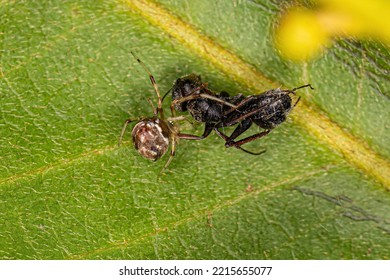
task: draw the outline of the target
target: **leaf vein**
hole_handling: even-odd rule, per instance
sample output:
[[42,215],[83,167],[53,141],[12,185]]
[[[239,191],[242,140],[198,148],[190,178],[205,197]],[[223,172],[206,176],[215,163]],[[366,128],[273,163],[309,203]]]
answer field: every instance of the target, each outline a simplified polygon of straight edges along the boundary
[[[319,169],[308,172],[292,177],[281,180],[259,189],[255,189],[249,192],[245,191],[240,195],[231,199],[227,199],[221,203],[215,205],[211,208],[205,209],[192,213],[191,215],[170,223],[164,226],[155,227],[152,231],[143,235],[133,238],[114,242],[105,247],[98,248],[88,252],[68,256],[69,259],[87,259],[96,254],[125,249],[146,239],[154,237],[153,246],[156,246],[157,237],[160,233],[169,231],[187,223],[203,217],[208,217],[212,213],[230,208],[238,204],[242,201],[258,195],[262,193],[270,191],[276,188],[288,185],[317,176],[321,176],[321,174],[329,172],[329,170],[339,168],[339,165],[330,165]],[[289,236],[289,233],[285,233]]]

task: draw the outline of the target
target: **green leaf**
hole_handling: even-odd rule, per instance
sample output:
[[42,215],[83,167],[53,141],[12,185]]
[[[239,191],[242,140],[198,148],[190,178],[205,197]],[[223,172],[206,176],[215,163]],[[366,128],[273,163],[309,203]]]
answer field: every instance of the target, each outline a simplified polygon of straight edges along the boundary
[[[389,50],[378,42],[340,41],[317,60],[301,65],[283,61],[273,47],[271,34],[282,7],[272,1],[127,1],[39,1],[1,1],[0,34],[1,157],[0,174],[0,258],[8,259],[389,259],[390,227],[390,155]],[[225,149],[222,141],[214,134],[202,141],[180,141],[177,154],[166,172],[159,174],[168,156],[154,163],[141,158],[134,149],[127,131],[125,144],[118,148],[117,142],[124,120],[130,117],[151,116],[152,110],[146,99],[156,97],[147,75],[129,52],[134,51],[151,70],[162,92],[166,92],[177,78],[188,73],[199,73],[211,89],[233,93],[258,94],[265,90],[280,86],[291,88],[310,82],[316,90],[299,90],[302,100],[293,111],[289,120],[275,129],[270,135],[245,146],[252,150],[268,149],[262,156],[251,156],[234,149]],[[200,135],[204,126],[182,123],[181,131]],[[169,101],[163,107],[169,113]]]

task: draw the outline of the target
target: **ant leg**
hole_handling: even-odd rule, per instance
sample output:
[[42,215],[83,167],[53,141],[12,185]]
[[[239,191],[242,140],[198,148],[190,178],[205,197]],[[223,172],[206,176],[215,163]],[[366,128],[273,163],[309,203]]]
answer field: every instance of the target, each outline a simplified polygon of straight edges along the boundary
[[[227,136],[221,132],[216,128],[214,129],[218,135],[219,136],[224,139],[226,143],[225,144],[226,147],[230,147],[230,143],[235,143],[233,140],[239,136],[251,127],[252,123],[251,119],[247,119],[240,123],[233,132],[230,137]],[[240,146],[242,145],[238,145],[234,147],[248,153],[254,155],[259,155],[265,152],[265,150],[258,152],[252,152],[245,149]]]
[[214,127],[206,123],[204,133],[200,136],[193,135],[189,134],[185,134],[179,133],[178,136],[180,139],[193,140],[201,140],[207,137],[211,132]]
[[234,138],[235,139],[251,127],[252,123],[252,120],[248,119],[247,119],[239,123],[239,124],[235,129],[231,135],[230,137],[221,132],[216,128],[214,129],[219,137],[220,137],[226,141],[225,146],[229,143],[234,142]]
[[[242,151],[252,155],[259,155],[264,153],[265,151],[265,150],[258,152],[252,152],[243,148],[240,146],[233,146],[236,148]],[[230,138],[223,133],[221,132],[216,128],[214,128],[214,129],[218,136],[219,136],[226,141],[226,143],[230,142],[230,143],[232,142]],[[226,144],[225,145],[226,147]]]
[[241,146],[242,145],[255,140],[259,138],[263,137],[270,133],[271,130],[265,130],[261,132],[245,138],[241,140],[235,142],[235,141],[226,142],[225,146],[228,148],[231,147],[236,147],[236,148]]
[[134,121],[137,121],[141,119],[139,118],[135,119],[127,119],[124,124],[119,138],[118,145],[119,146],[121,145],[123,136],[125,132],[128,125],[129,124]]
[[238,147],[234,147],[241,150],[249,154],[254,155],[260,155],[266,152],[266,151],[265,149],[259,152],[252,152],[245,149],[240,146],[236,146]]
[[299,101],[300,101],[301,97],[300,95],[295,103],[294,102],[293,108],[295,108]]
[[225,142],[233,142],[234,140],[235,139],[242,134],[251,127],[252,123],[252,121],[251,119],[248,119],[244,120],[238,125],[230,136],[229,139],[230,140]]

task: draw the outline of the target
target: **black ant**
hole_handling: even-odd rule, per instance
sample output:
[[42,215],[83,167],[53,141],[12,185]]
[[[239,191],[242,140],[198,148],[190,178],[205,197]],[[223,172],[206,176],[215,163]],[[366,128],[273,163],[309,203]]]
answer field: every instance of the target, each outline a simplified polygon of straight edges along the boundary
[[132,52],[131,53],[134,57],[141,65],[148,74],[158,99],[156,108],[148,97],[148,101],[153,109],[153,117],[146,118],[142,117],[134,119],[131,118],[126,120],[123,126],[119,139],[118,145],[121,145],[122,139],[127,127],[131,122],[138,121],[136,125],[133,127],[132,134],[132,139],[136,150],[145,158],[155,161],[162,157],[167,152],[169,144],[171,144],[171,149],[170,156],[163,169],[167,168],[175,154],[177,139],[192,139],[193,135],[179,133],[179,128],[173,123],[176,121],[186,119],[183,117],[179,117],[165,118],[159,89],[154,77],[143,62]]
[[[289,94],[295,94],[296,90],[306,87],[314,88],[309,84],[289,90],[274,89],[265,92],[259,95],[254,95],[245,97],[241,94],[234,96],[230,96],[225,92],[217,94],[207,88],[207,84],[202,82],[200,77],[194,74],[190,74],[176,80],[172,88],[172,99],[171,110],[175,109],[179,111],[188,111],[196,121],[205,123],[205,128],[204,133],[200,136],[195,136],[187,139],[198,140],[206,138],[214,128],[218,136],[225,140],[225,146],[237,148],[254,155],[259,155],[266,151],[255,153],[242,148],[241,145],[262,137],[268,134],[275,127],[285,121],[288,114],[296,105],[299,102],[300,96],[293,106],[292,100]],[[265,130],[263,132],[250,136],[236,142],[234,140],[250,128],[253,122]],[[232,126],[238,123],[238,125],[229,138],[217,128],[220,128]],[[207,94],[207,98],[202,98],[202,92]]]

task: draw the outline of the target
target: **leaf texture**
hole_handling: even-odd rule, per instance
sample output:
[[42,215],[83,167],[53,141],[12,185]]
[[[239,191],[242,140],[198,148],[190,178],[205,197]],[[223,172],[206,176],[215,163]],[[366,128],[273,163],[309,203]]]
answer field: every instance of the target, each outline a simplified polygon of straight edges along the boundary
[[[388,69],[390,60],[388,49],[379,43],[371,42],[340,41],[321,57],[309,63],[299,65],[283,61],[274,49],[271,37],[275,22],[283,7],[272,1],[127,1],[55,1],[44,3],[27,1],[1,2],[0,33],[1,158],[0,171],[0,255],[2,259],[389,259],[390,227],[390,162],[390,114]],[[316,89],[298,91],[302,98],[288,120],[265,137],[246,146],[252,150],[267,149],[266,154],[256,157],[225,147],[215,134],[199,142],[181,140],[177,153],[167,172],[159,174],[167,156],[155,163],[144,160],[135,152],[127,134],[125,144],[117,148],[118,136],[125,118],[153,115],[146,98],[156,98],[145,72],[129,53],[134,51],[151,70],[162,92],[166,92],[178,77],[191,73],[200,73],[211,89],[233,93],[258,94],[265,90],[281,86],[291,88],[310,82]],[[201,134],[203,127],[182,123],[182,132]],[[163,107],[169,112],[167,101]]]

